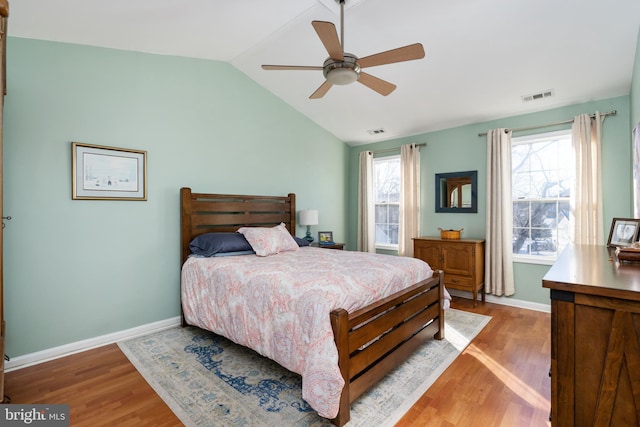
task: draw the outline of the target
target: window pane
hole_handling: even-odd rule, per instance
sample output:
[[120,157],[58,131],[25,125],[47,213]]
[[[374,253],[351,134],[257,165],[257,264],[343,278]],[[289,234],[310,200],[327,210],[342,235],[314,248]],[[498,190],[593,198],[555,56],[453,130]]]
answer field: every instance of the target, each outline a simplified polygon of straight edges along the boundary
[[551,202],[531,202],[531,227],[542,228],[556,228],[557,203],[555,200]]
[[398,232],[399,228],[398,225],[382,224],[376,223],[376,244],[385,244],[398,245]]
[[388,222],[391,224],[399,224],[399,205],[388,205]]
[[512,173],[512,192],[514,200],[529,197],[531,192],[530,190],[531,186],[531,179],[528,172],[524,173]]
[[396,224],[390,224],[389,227],[388,231],[389,241],[388,243],[396,245],[398,244],[398,242],[399,226]]
[[374,175],[375,185],[376,203],[385,202],[399,202],[400,192],[400,159],[395,157],[388,159],[375,161],[374,167],[375,177]]
[[519,228],[524,227],[528,227],[530,223],[530,211],[529,213],[530,205],[529,201],[520,202],[522,201],[517,201],[513,203],[513,220],[514,226]]
[[388,231],[388,227],[386,224],[382,224],[376,223],[376,243],[381,243],[385,244],[389,242]]
[[518,254],[529,255],[529,248],[531,241],[529,233],[531,229],[527,228],[521,228],[513,227],[513,253]]
[[398,241],[399,217],[400,183],[400,160],[399,156],[391,156],[393,157],[378,158],[374,159],[375,212],[376,230],[376,244],[397,245]]
[[557,229],[558,233],[557,237],[558,243],[558,251],[560,251],[566,247],[570,242],[570,230],[571,226],[570,221],[570,201],[560,201],[558,204],[558,216]]
[[519,145],[514,145],[512,148],[512,169],[514,173],[519,172],[529,172],[529,154],[531,148],[529,144],[523,144]]
[[388,212],[387,205],[376,205],[375,210],[375,222],[378,223],[387,223],[388,221]]
[[550,194],[549,189],[557,185],[557,174],[552,170],[547,170],[545,171],[532,171],[530,174],[531,186],[531,190],[528,197],[533,198],[541,198],[556,197],[558,194]]

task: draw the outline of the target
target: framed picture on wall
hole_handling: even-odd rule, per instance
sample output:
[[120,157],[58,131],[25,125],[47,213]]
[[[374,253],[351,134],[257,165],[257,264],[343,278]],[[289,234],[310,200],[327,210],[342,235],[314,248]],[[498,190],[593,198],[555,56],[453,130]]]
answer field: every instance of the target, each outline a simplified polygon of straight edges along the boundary
[[613,218],[609,236],[607,246],[612,247],[624,247],[629,246],[638,240],[638,234],[640,230],[640,219],[628,218]]
[[85,144],[77,142],[72,142],[72,200],[147,200],[147,182],[146,151]]

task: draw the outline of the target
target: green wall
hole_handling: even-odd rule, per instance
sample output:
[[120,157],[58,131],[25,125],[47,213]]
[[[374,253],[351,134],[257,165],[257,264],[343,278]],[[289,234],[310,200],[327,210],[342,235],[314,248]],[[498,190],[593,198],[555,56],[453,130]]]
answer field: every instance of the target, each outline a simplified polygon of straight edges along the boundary
[[[628,217],[632,215],[631,170],[630,150],[631,144],[629,96],[615,98],[548,110],[540,112],[438,131],[364,146],[351,147],[349,159],[349,245],[355,247],[357,236],[357,189],[358,155],[362,150],[378,150],[394,148],[407,143],[428,143],[421,150],[421,182],[422,234],[426,236],[439,235],[438,227],[446,229],[463,229],[462,238],[485,238],[486,182],[486,138],[477,135],[495,127],[516,128],[555,122],[570,119],[579,114],[617,110],[617,114],[606,118],[603,127],[603,166],[604,226],[606,236],[613,217]],[[478,214],[435,213],[435,173],[464,171],[478,170]],[[549,303],[548,290],[541,288],[541,280],[550,266],[515,263],[514,268],[516,287],[515,299],[545,304]],[[569,124],[537,130],[537,132],[571,128]],[[519,131],[516,136],[528,134]]]
[[636,47],[635,57],[631,90],[630,98],[631,110],[631,123],[634,128],[640,121],[640,30],[638,36]]
[[[297,207],[320,209],[320,229],[333,230],[336,240],[345,240],[347,146],[226,63],[148,54],[9,37],[7,51],[7,95],[5,100],[4,133],[4,214],[12,216],[4,232],[5,301],[7,332],[7,354],[14,357],[178,316],[179,312],[179,187],[190,186],[196,192],[283,195],[297,193]],[[148,201],[72,201],[71,196],[71,141],[143,150],[148,152]],[[296,231],[301,237],[305,230],[301,227]]]
[[[422,150],[423,235],[436,235],[438,228],[464,228],[463,237],[484,237],[486,172],[484,139],[476,135],[494,127],[519,127],[567,119],[581,113],[617,109],[618,115],[607,118],[604,127],[605,230],[613,217],[631,215],[631,189],[630,130],[640,119],[640,42],[637,49],[630,96],[555,109],[362,146],[350,148],[226,63],[148,54],[9,37],[7,57],[8,91],[5,101],[4,144],[4,214],[13,216],[4,232],[5,315],[7,322],[7,354],[15,357],[173,317],[179,315],[179,188],[187,185],[200,192],[267,194],[297,193],[298,208],[320,209],[320,228],[334,231],[334,237],[354,249],[356,244],[357,156],[364,149],[381,150],[412,142],[428,142]],[[71,201],[71,141],[144,150],[148,152],[148,201]],[[479,214],[434,213],[434,173],[479,170]],[[539,286],[548,266],[515,263],[517,299],[547,304],[549,294]]]

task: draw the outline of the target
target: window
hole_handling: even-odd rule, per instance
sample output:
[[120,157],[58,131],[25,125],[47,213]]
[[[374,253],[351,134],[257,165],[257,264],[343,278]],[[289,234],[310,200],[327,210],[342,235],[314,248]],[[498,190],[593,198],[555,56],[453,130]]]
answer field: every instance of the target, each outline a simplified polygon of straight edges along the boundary
[[400,156],[393,156],[389,157],[374,158],[374,174],[375,224],[375,239],[377,248],[397,249],[398,245],[399,223],[400,181]]
[[513,248],[514,260],[527,262],[552,262],[570,241],[570,200],[574,169],[572,160],[571,134],[570,130],[548,133],[512,139],[512,190],[513,212]]

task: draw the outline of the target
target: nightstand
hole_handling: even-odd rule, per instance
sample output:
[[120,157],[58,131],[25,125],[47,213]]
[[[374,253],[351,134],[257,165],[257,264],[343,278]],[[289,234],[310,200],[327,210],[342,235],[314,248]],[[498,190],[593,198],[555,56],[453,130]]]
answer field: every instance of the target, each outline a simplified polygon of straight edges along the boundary
[[311,246],[318,247],[326,249],[331,249],[344,250],[345,243],[335,243],[327,245],[320,245],[317,243],[312,243]]

